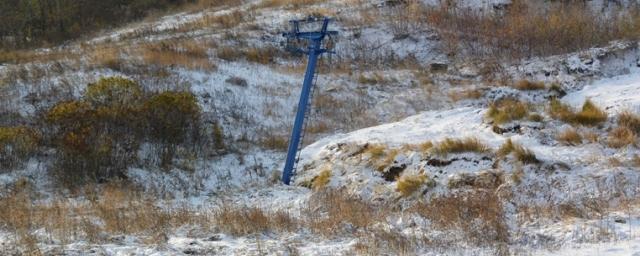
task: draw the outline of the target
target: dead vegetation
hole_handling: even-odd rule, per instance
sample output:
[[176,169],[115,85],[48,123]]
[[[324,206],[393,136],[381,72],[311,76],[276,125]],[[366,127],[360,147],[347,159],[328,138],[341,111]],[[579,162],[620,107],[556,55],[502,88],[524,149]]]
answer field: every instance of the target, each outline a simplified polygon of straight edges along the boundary
[[592,102],[591,100],[587,99],[584,103],[580,111],[575,112],[571,107],[563,103],[556,99],[552,99],[550,102],[549,113],[551,117],[555,118],[574,125],[592,126],[596,126],[601,124],[606,121],[608,117],[607,113]]
[[625,146],[635,144],[637,140],[637,135],[630,129],[626,127],[622,126],[621,127],[617,127],[610,131],[607,139],[607,143],[609,147],[616,148],[621,148]]
[[556,140],[557,140],[563,144],[566,145],[574,146],[579,145],[582,143],[582,136],[579,132],[579,131],[574,128],[569,128],[561,132],[556,135]]
[[546,85],[542,82],[534,82],[527,80],[519,80],[514,84],[514,88],[518,89],[519,90],[529,91],[534,90],[540,90],[545,89]]
[[535,164],[540,162],[532,151],[516,143],[512,142],[512,139],[507,139],[503,145],[497,150],[497,155],[501,157],[505,157],[509,155],[513,155],[514,159],[524,164]]
[[445,156],[449,154],[462,153],[469,152],[482,153],[486,153],[490,151],[490,148],[478,139],[473,137],[468,137],[460,139],[447,138],[433,146],[432,151],[435,155]]
[[265,0],[256,6],[256,8],[268,8],[285,7],[288,9],[296,9],[307,6],[325,2],[327,0]]
[[428,178],[426,176],[422,175],[404,175],[398,179],[397,184],[396,190],[403,196],[405,197],[409,196],[413,194],[424,184],[425,184]]
[[568,1],[562,1],[546,2],[544,7],[538,2],[519,1],[505,7],[507,11],[500,11],[496,13],[475,11],[458,6],[455,2],[446,1],[435,7],[422,7],[421,16],[406,18],[431,25],[439,31],[449,52],[457,56],[485,57],[515,59],[529,58],[535,56],[545,56],[566,53],[601,45],[617,39],[636,39],[640,35],[637,29],[640,25],[640,13],[637,6],[626,9],[612,9],[613,15],[603,15],[586,5],[578,4]]
[[[458,231],[462,233],[465,239],[474,244],[481,245],[494,245],[508,242],[509,235],[506,223],[501,201],[493,191],[480,189],[466,192],[453,193],[448,195],[431,199],[430,201],[418,204],[409,210],[428,219],[438,228]],[[449,241],[453,244],[458,243],[455,241]]]
[[502,124],[517,120],[520,120],[528,116],[530,111],[530,107],[527,103],[519,101],[513,100],[503,100],[490,104],[488,111],[486,113],[486,117],[493,121],[495,125],[496,124]]

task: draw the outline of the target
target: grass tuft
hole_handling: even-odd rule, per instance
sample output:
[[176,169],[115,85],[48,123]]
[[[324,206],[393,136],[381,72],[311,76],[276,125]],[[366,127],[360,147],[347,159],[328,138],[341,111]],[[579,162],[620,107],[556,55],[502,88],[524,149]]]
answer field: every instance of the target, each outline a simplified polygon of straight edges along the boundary
[[499,102],[493,103],[490,105],[489,109],[486,114],[486,117],[492,120],[496,124],[501,124],[516,120],[522,119],[528,116],[529,112],[529,107],[526,103],[518,101],[512,100],[504,100]]
[[438,155],[445,156],[451,153],[461,153],[468,152],[485,153],[491,150],[490,148],[479,140],[479,139],[471,137],[460,139],[447,138],[437,144],[432,148],[432,152]]
[[624,111],[618,115],[618,125],[624,127],[628,128],[636,134],[640,134],[640,115],[634,113],[630,111]]
[[549,114],[554,118],[574,125],[595,126],[600,124],[606,121],[608,117],[607,113],[603,110],[594,104],[591,100],[587,99],[584,103],[580,111],[576,113],[571,108],[571,107],[563,103],[556,99],[552,99],[550,103]]
[[557,140],[563,144],[566,145],[574,146],[578,145],[582,143],[582,137],[580,133],[574,128],[570,128],[563,131],[556,135],[556,140]]
[[398,180],[396,190],[402,194],[402,196],[407,197],[411,195],[417,191],[427,180],[427,177],[423,175],[404,175]]
[[316,190],[318,190],[324,188],[330,181],[330,180],[332,173],[330,169],[325,169],[320,172],[320,174],[313,179],[311,187]]
[[539,163],[539,161],[535,155],[532,151],[516,143],[513,143],[511,139],[508,139],[500,148],[497,153],[499,157],[505,157],[512,154],[515,159],[520,162],[524,164],[532,164]]
[[514,84],[514,88],[515,88],[519,90],[529,91],[534,90],[540,90],[545,89],[545,84],[542,82],[534,82],[527,80],[520,80]]
[[635,143],[637,138],[636,134],[630,129],[623,126],[615,128],[609,132],[609,137],[608,135],[607,143],[610,147],[615,148],[621,148],[625,146],[630,145]]

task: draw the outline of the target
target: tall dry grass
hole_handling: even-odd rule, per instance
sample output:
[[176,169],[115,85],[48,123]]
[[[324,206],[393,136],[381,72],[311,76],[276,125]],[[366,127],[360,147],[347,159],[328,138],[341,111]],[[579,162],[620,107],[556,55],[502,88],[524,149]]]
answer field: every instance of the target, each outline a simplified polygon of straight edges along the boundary
[[558,1],[546,2],[544,7],[534,1],[514,1],[505,12],[492,13],[457,7],[452,1],[446,1],[437,7],[423,7],[422,22],[435,28],[441,34],[448,52],[458,56],[463,55],[475,57],[498,57],[510,59],[517,59],[566,53],[601,45],[617,39],[638,39],[640,35],[640,10],[637,6],[633,6],[628,9],[614,9],[607,13],[601,13],[590,8],[586,5],[576,4],[570,1]]

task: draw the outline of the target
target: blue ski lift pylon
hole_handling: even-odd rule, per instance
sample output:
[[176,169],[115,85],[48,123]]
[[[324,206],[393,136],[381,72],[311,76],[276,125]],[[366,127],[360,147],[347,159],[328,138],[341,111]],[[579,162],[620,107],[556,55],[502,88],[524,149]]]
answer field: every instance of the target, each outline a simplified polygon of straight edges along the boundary
[[[310,17],[306,19],[290,21],[291,27],[291,31],[282,34],[287,40],[286,50],[296,54],[304,54],[308,55],[308,61],[296,115],[288,146],[288,150],[282,177],[282,182],[288,186],[296,170],[305,130],[305,122],[310,106],[309,106],[312,87],[314,86],[315,77],[317,79],[316,69],[319,56],[325,53],[329,54],[333,53],[331,48],[323,46],[324,40],[339,33],[336,31],[329,31],[328,26],[331,20],[326,17],[319,18],[315,17]],[[319,31],[301,31],[301,24],[314,23],[322,22],[322,26]]]

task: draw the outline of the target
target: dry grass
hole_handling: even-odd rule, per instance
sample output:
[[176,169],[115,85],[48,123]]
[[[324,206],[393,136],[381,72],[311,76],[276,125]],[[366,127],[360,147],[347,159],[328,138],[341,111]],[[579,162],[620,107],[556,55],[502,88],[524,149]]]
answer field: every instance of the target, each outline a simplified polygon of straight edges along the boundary
[[621,148],[625,146],[635,144],[637,140],[637,135],[630,129],[621,125],[620,127],[617,127],[610,131],[607,139],[607,143],[610,147],[615,148]]
[[443,1],[439,7],[423,7],[420,17],[411,17],[405,19],[419,19],[421,23],[426,23],[438,30],[448,51],[453,54],[483,58],[496,58],[517,59],[566,53],[601,45],[617,39],[636,39],[640,34],[640,12],[637,7],[616,9],[612,15],[601,15],[587,5],[577,4],[570,1],[555,1],[546,3],[545,7],[541,7],[539,2],[526,1],[514,2],[507,11],[502,13],[484,12],[461,8],[449,1]]
[[401,192],[402,196],[407,197],[413,194],[424,184],[426,183],[427,177],[423,175],[404,175],[399,179],[398,179],[396,187],[396,191]]
[[70,59],[75,60],[81,57],[78,53],[66,50],[53,49],[48,51],[24,50],[4,50],[0,49],[0,64],[10,63],[13,64],[21,64],[37,62],[43,62],[43,63],[55,61],[68,60]]
[[323,189],[330,181],[332,173],[330,169],[323,169],[318,176],[317,176],[313,178],[311,186],[313,189],[318,190]]
[[370,155],[372,159],[376,160],[379,159],[385,155],[385,151],[387,150],[386,146],[382,144],[369,144],[363,152],[364,154],[368,154]]
[[534,153],[528,149],[516,143],[513,143],[511,139],[508,139],[498,150],[497,155],[501,157],[505,157],[511,154],[518,161],[524,164],[532,164],[539,163],[539,161],[536,157]]
[[265,0],[256,6],[256,8],[269,8],[282,7],[286,7],[289,9],[299,9],[299,8],[307,6],[325,2],[327,0]]
[[[419,203],[408,211],[414,212],[430,220],[435,227],[444,229],[453,230],[463,235],[468,242],[479,245],[483,245],[501,243],[507,242],[509,237],[507,225],[504,221],[504,213],[501,201],[493,191],[483,190],[472,190],[467,192],[455,193],[440,197],[433,198],[429,202]],[[459,243],[460,240],[450,241],[453,245]]]
[[593,131],[588,131],[583,133],[583,138],[590,143],[596,143],[599,141],[600,135],[597,133]]
[[486,153],[490,151],[490,148],[479,140],[479,139],[471,137],[460,139],[447,138],[436,144],[432,149],[432,153],[443,156],[453,153],[475,152],[478,153]]
[[383,220],[387,213],[387,209],[375,207],[369,203],[349,196],[346,191],[324,190],[313,194],[308,203],[308,209],[303,213],[307,218],[305,225],[309,227],[312,231],[325,237],[335,237],[341,234],[353,234],[353,229],[348,227],[350,226],[359,230],[370,227],[377,222]]
[[250,62],[253,62],[261,64],[268,64],[273,63],[274,59],[278,56],[282,56],[281,52],[279,49],[270,46],[258,48],[256,47],[250,47],[245,50],[235,47],[225,46],[217,49],[217,54],[218,58],[228,61],[237,61],[241,59],[244,59]]
[[286,135],[267,134],[260,139],[258,144],[262,147],[267,149],[274,150],[282,151],[286,151],[288,147],[289,137]]
[[268,232],[268,231],[277,232],[296,230],[299,224],[297,220],[292,217],[289,213],[284,211],[268,212],[256,207],[223,205],[220,209],[214,211],[212,215],[212,219],[215,225],[225,233],[237,236]]
[[528,104],[520,101],[510,100],[504,100],[498,102],[492,103],[486,113],[486,117],[492,120],[496,124],[503,124],[511,121],[518,120],[525,118],[529,113],[529,108]]
[[608,117],[607,113],[603,110],[597,106],[590,100],[586,100],[583,105],[581,110],[576,114],[573,121],[582,125],[590,126],[594,126],[606,121]]
[[183,41],[165,41],[154,43],[149,43],[141,45],[138,49],[138,53],[146,65],[154,65],[164,67],[180,67],[192,69],[211,70],[215,69],[216,65],[209,60],[208,50],[209,46],[207,42],[202,42],[196,41],[187,40]]
[[580,133],[574,128],[570,128],[563,131],[556,135],[556,140],[557,140],[563,144],[566,145],[574,146],[579,145],[582,143],[582,137]]
[[519,90],[526,90],[524,91],[531,90],[540,90],[545,89],[545,84],[542,82],[534,82],[527,80],[520,80],[516,82],[513,87]]
[[453,91],[449,93],[449,97],[452,101],[456,102],[462,100],[469,99],[473,100],[481,98],[484,94],[484,92],[480,89],[474,88],[476,89],[467,89],[455,91]]
[[640,167],[640,155],[635,155],[632,159],[632,165],[636,167]]
[[618,125],[622,127],[625,127],[629,129],[635,133],[636,135],[640,134],[640,115],[637,114],[627,110],[622,112],[618,115]]
[[607,113],[603,110],[594,104],[591,100],[587,99],[584,103],[580,111],[574,112],[571,107],[563,103],[556,99],[552,99],[550,103],[549,113],[552,117],[574,125],[592,126],[596,126],[606,121],[608,117]]
[[98,47],[91,49],[89,56],[91,65],[95,67],[101,67],[108,68],[114,70],[121,70],[123,62],[123,58],[121,57],[121,53],[120,49],[113,47]]
[[247,15],[248,14],[238,11],[234,11],[227,14],[220,15],[214,14],[207,14],[199,18],[192,21],[181,24],[179,27],[175,28],[175,32],[186,32],[198,30],[203,29],[210,29],[214,28],[219,29],[228,29],[236,27],[244,23],[249,21],[252,17]]

